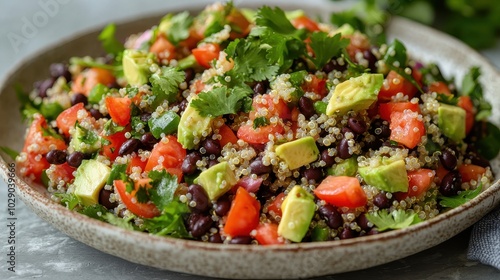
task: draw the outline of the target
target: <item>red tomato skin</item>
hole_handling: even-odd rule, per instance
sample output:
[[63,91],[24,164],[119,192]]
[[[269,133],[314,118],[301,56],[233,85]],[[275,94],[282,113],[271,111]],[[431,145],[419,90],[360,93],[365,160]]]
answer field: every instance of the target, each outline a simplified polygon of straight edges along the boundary
[[115,97],[109,96],[105,98],[105,103],[108,110],[110,116],[114,122],[120,126],[125,126],[130,123],[131,115],[131,110],[132,100],[127,97]]
[[285,193],[281,193],[277,195],[267,207],[267,212],[272,215],[270,216],[277,217],[281,217],[282,215],[282,213],[281,206],[286,196]]
[[291,22],[293,26],[297,29],[301,29],[304,28],[312,32],[316,31],[320,31],[320,30],[317,23],[308,17],[303,15],[300,16],[295,18],[291,21]]
[[310,75],[311,79],[311,81],[307,82],[306,83],[302,85],[302,89],[306,92],[313,92],[321,96],[321,97],[325,97],[328,93],[328,88],[327,90],[326,81],[328,81],[324,78],[320,78],[314,75]]
[[482,175],[486,172],[486,169],[483,167],[471,164],[464,164],[460,166],[459,165],[458,170],[462,178],[462,182],[469,182],[472,180],[476,180],[480,179]]
[[116,80],[111,71],[105,69],[99,68],[89,68],[74,77],[71,87],[72,91],[76,93],[81,93],[88,96],[93,87],[97,85],[97,84],[101,84],[107,86],[114,83]]
[[407,111],[402,112],[393,112],[391,115],[390,127],[391,131],[390,140],[395,141],[402,144],[411,149],[417,146],[421,141],[422,136],[426,134],[425,127],[423,121],[418,119],[418,113]]
[[67,163],[63,163],[65,164],[55,165],[55,166],[53,171],[51,177],[54,180],[52,181],[59,182],[57,181],[62,180],[68,183],[72,182],[74,178],[73,172],[76,171],[76,168],[71,166]]
[[453,95],[447,84],[441,81],[435,81],[430,84],[429,87],[428,91],[430,92],[434,92],[447,95]]
[[[130,211],[134,214],[142,218],[153,218],[161,214],[156,206],[151,202],[144,203],[140,203],[136,202],[135,194],[136,190],[131,193],[126,193],[126,187],[125,183],[121,180],[116,180],[113,182],[116,191],[127,208]],[[140,183],[135,184],[136,189]]]
[[258,241],[260,245],[270,245],[283,244],[285,243],[285,239],[279,236],[278,233],[278,225],[273,223],[261,223],[256,227],[254,238]]
[[240,187],[237,191],[227,216],[226,222],[224,226],[224,233],[231,237],[242,236],[250,236],[251,231],[255,229],[259,225],[260,211],[260,204],[255,197],[251,196],[244,188]]
[[229,143],[236,144],[238,140],[238,138],[234,132],[228,125],[224,124],[219,129],[219,134],[221,135],[221,139],[219,141],[220,146],[223,147]]
[[[48,125],[46,119],[40,114],[35,114],[27,134],[23,149],[23,152],[39,154],[44,155],[48,153],[53,148],[57,149],[62,150],[66,149],[66,144],[64,140],[48,135],[44,135],[42,129],[48,129]],[[34,143],[38,146],[35,150],[31,150],[30,148]]]
[[408,192],[401,192],[396,194],[396,198],[399,200],[405,199],[407,197],[421,197],[430,187],[435,178],[436,172],[430,169],[422,169],[424,168],[412,171],[408,171],[407,174],[409,182],[409,187]]
[[156,39],[154,43],[151,46],[149,51],[152,53],[156,54],[157,57],[160,61],[164,59],[170,60],[174,58],[175,58],[176,50],[175,46],[171,43],[168,40],[164,34],[160,34]]
[[56,118],[56,122],[57,126],[62,133],[66,136],[70,136],[69,132],[71,128],[73,128],[78,120],[78,112],[81,110],[85,110],[84,105],[83,103],[78,103],[60,113],[58,117]]
[[284,127],[280,124],[275,125],[269,125],[260,127],[256,129],[253,128],[253,125],[244,125],[239,128],[237,132],[237,137],[249,143],[254,144],[266,144],[269,140],[269,135],[284,134]]
[[102,150],[102,154],[106,156],[112,161],[114,161],[119,154],[119,150],[121,146],[127,139],[125,135],[129,130],[130,132],[130,128],[115,133],[111,135],[101,135],[105,140],[109,142],[108,144],[103,145]]
[[[410,99],[414,97],[418,90],[413,84],[395,72],[391,70],[385,79],[383,84],[378,95],[378,99],[384,101],[390,101],[392,97],[397,95],[400,92],[409,97]],[[413,71],[413,75],[414,77],[418,75],[417,71]]]
[[415,112],[420,113],[420,109],[418,103],[406,102],[390,102],[386,103],[383,103],[379,104],[379,114],[381,119],[390,122],[390,117],[393,112],[404,112],[405,110],[409,110]]
[[365,206],[367,202],[367,197],[357,178],[345,176],[327,176],[316,188],[313,192],[319,198],[335,206],[340,207],[355,208]]
[[211,67],[211,62],[219,58],[220,48],[221,47],[217,44],[211,43],[205,43],[207,44],[202,44],[196,48],[192,50],[192,53],[199,65],[207,69]]
[[[145,171],[153,170],[156,166],[160,166],[165,169],[174,168],[180,168],[186,156],[186,150],[182,146],[177,140],[176,136],[169,135],[167,137],[168,141],[161,141],[156,144],[151,152],[150,158],[149,158],[145,168]],[[161,162],[161,157],[163,157],[163,161]]]
[[471,131],[474,125],[475,121],[475,108],[470,97],[468,96],[461,96],[460,95],[459,100],[457,105],[462,108],[466,111],[466,136]]
[[[275,103],[274,98],[268,94],[263,94],[265,95],[255,97],[252,104],[253,110],[249,114],[250,121],[256,119],[256,114],[259,109],[267,109],[268,113],[265,117],[268,119],[273,116],[277,116],[284,120],[290,120],[292,117],[292,111],[287,105],[285,101],[279,98],[277,103]],[[261,101],[257,101],[257,99],[261,99]]]
[[44,156],[39,159],[41,160],[36,160],[36,154],[31,153],[27,153],[25,161],[18,162],[18,166],[21,174],[29,178],[32,178],[35,183],[41,184],[42,182],[41,178],[44,170],[49,169],[50,165]]

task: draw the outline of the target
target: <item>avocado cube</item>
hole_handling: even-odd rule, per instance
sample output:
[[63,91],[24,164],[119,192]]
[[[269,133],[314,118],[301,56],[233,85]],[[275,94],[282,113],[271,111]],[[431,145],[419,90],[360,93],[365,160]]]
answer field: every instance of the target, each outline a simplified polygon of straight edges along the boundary
[[99,194],[101,190],[104,186],[111,172],[111,168],[105,164],[100,162],[96,160],[84,160],[80,166],[78,167],[74,182],[75,189],[74,193],[79,199],[84,206],[89,206],[93,205],[98,204],[99,200]]
[[294,242],[300,242],[306,234],[315,212],[316,206],[313,195],[310,194],[299,186],[294,186],[284,200],[281,206],[282,216],[278,228],[278,234],[281,236]]
[[147,62],[149,57],[147,52],[138,50],[128,49],[124,51],[123,56],[122,63],[124,75],[126,79],[129,84],[137,86],[142,85],[148,83],[149,76],[150,72],[149,68],[150,66]]
[[463,108],[446,104],[440,104],[438,111],[438,126],[441,130],[443,134],[455,142],[459,142],[466,137],[466,112]]
[[367,110],[371,105],[377,101],[379,91],[382,86],[384,78],[382,74],[373,74],[365,73],[360,76],[352,78],[341,83],[336,86],[326,108],[326,115],[331,116],[335,114],[338,115],[342,115],[352,110],[355,111]]
[[352,177],[356,175],[357,169],[358,168],[357,164],[357,160],[355,157],[351,157],[327,169],[327,171],[328,175],[339,176],[347,176]]
[[289,142],[279,145],[276,149],[276,153],[281,159],[285,161],[289,168],[290,169],[295,169],[305,165],[313,162],[317,160],[319,155],[319,151],[313,137],[309,136]]
[[101,148],[101,144],[100,137],[95,131],[83,128],[83,127],[77,124],[71,135],[71,139],[69,145],[73,150],[88,154],[93,153],[97,151]]
[[200,174],[194,181],[194,183],[199,184],[206,191],[208,196],[210,200],[215,200],[224,194],[232,188],[237,183],[238,179],[235,175],[234,171],[232,170],[227,162],[222,162],[215,165],[200,173]]
[[212,130],[212,118],[208,116],[204,117],[200,115],[196,108],[190,106],[191,102],[186,106],[186,108],[180,119],[177,130],[177,135],[179,143],[186,149],[193,149],[195,146],[195,139],[201,140],[204,135],[209,135]]
[[401,159],[386,163],[374,168],[370,166],[358,168],[359,173],[366,183],[386,192],[408,192],[409,185],[405,163],[405,161]]

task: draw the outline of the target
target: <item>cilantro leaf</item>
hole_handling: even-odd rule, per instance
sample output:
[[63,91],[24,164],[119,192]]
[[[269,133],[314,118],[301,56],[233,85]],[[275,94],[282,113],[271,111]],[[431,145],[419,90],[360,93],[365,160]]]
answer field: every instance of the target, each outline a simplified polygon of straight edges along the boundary
[[79,200],[77,196],[75,194],[71,193],[55,193],[54,195],[62,200],[60,200],[60,201],[62,205],[66,207],[70,210],[72,210],[79,204]]
[[485,135],[481,135],[478,139],[475,144],[480,155],[489,160],[493,159],[497,156],[500,151],[500,141],[497,140],[500,139],[500,129],[491,122],[487,122],[485,126]]
[[185,81],[185,76],[184,72],[174,67],[162,67],[161,73],[155,73],[151,76],[149,80],[152,85],[152,92],[153,94],[148,97],[152,99],[152,104],[151,106],[155,108],[161,105],[162,102],[166,100],[169,102],[174,102],[178,96],[179,90],[179,85]]
[[[99,135],[93,130],[90,130],[85,128],[81,126],[77,123],[76,126],[84,133],[77,139],[84,143],[91,146],[92,146],[97,143],[100,139]],[[60,135],[57,136],[61,137]]]
[[116,30],[116,26],[113,22],[104,28],[99,35],[98,38],[101,42],[104,49],[107,53],[112,54],[116,56],[120,53],[124,51],[124,47],[122,43],[116,39],[115,34]]
[[123,218],[118,217],[109,212],[108,212],[103,215],[103,219],[107,222],[113,225],[129,230],[136,230],[136,228],[131,222],[131,221],[134,217],[135,216],[131,216],[125,219]]
[[253,120],[253,128],[256,129],[263,126],[269,125],[270,123],[268,119],[266,117],[262,116],[263,117],[258,117]]
[[108,211],[103,205],[99,204],[94,204],[96,205],[86,206],[84,207],[78,211],[80,213],[92,218],[103,221],[106,221],[105,217],[106,213],[110,213]]
[[411,74],[407,74],[405,70],[407,65],[408,59],[406,48],[402,42],[396,39],[395,39],[391,45],[390,44],[383,59],[386,65],[389,69],[394,71],[408,81],[414,86],[422,93],[424,93],[420,85]]
[[20,153],[8,147],[4,146],[0,146],[0,150],[10,157],[13,160],[15,160],[19,154]]
[[164,170],[160,171],[149,171],[148,177],[152,179],[151,183],[150,183],[152,187],[149,191],[151,200],[160,210],[166,209],[169,204],[173,201],[175,192],[178,188],[177,177],[169,173]]
[[137,200],[138,203],[147,203],[150,199],[150,195],[149,195],[147,186],[143,185],[140,185],[135,194],[135,196]]
[[122,126],[120,126],[110,119],[104,125],[104,135],[107,136],[123,131],[126,128]]
[[125,173],[127,169],[127,164],[113,164],[112,168],[111,169],[110,174],[107,180],[106,184],[109,185],[113,185],[113,181],[115,180],[119,180],[124,174],[126,177]]
[[186,11],[175,15],[170,18],[170,25],[167,36],[168,39],[172,44],[177,45],[182,41],[189,37],[189,29],[193,22],[193,17]]
[[273,31],[279,34],[291,34],[297,31],[297,30],[291,23],[286,16],[283,10],[278,7],[276,7],[273,9],[267,6],[264,6],[257,10],[255,22],[259,26],[265,26],[269,28]]
[[41,127],[42,134],[45,138],[45,136],[52,137],[54,138],[63,140],[62,136],[55,131],[52,127],[48,126],[46,127]]
[[250,88],[237,87],[229,89],[224,86],[205,92],[198,93],[198,98],[192,100],[189,105],[197,109],[201,116],[206,117],[206,116],[215,117],[227,114],[235,114],[243,109],[244,110],[248,109],[248,106],[244,106],[252,99],[248,96],[253,93]]
[[479,67],[472,67],[469,71],[464,77],[462,83],[462,89],[460,94],[464,96],[470,96],[477,111],[475,118],[478,121],[486,120],[492,113],[492,107],[490,103],[483,97],[483,90],[482,86],[479,81],[479,78],[481,74]]
[[462,191],[458,194],[454,196],[448,197],[443,196],[439,196],[440,201],[439,203],[442,207],[451,208],[455,208],[461,205],[474,198],[480,194],[482,189],[482,184],[480,184],[476,189],[472,190]]
[[187,205],[178,201],[179,200],[174,200],[165,208],[163,213],[159,216],[149,219],[144,219],[143,227],[142,229],[150,233],[161,236],[170,236],[180,238],[189,238],[191,237],[186,229],[185,224],[184,226],[183,216],[189,213],[189,209]]
[[420,222],[421,220],[416,213],[399,209],[393,211],[389,213],[386,209],[375,212],[366,214],[367,219],[377,227],[379,231],[384,231],[390,229],[401,229]]
[[336,34],[332,37],[328,36],[328,34],[324,32],[314,32],[310,37],[311,41],[310,46],[314,53],[314,57],[311,57],[312,62],[314,63],[317,69],[322,69],[325,64],[333,57],[338,56],[345,47],[349,44],[349,40],[341,38],[341,33]]

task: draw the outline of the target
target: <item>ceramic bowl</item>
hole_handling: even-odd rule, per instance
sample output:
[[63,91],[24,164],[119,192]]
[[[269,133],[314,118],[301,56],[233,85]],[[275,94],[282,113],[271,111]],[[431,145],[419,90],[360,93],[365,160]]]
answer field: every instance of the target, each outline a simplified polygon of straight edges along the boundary
[[[500,182],[496,183],[477,197],[461,206],[428,221],[406,228],[376,235],[338,241],[269,246],[221,245],[153,236],[145,233],[129,231],[95,220],[69,210],[50,200],[42,187],[26,183],[20,178],[16,178],[17,194],[33,212],[69,236],[101,251],[133,262],[163,269],[199,275],[228,278],[300,278],[332,274],[362,269],[393,261],[437,245],[464,230],[500,204]],[[483,57],[457,40],[439,32],[401,18],[394,18],[389,27],[389,36],[398,38],[405,43],[411,55],[425,62],[436,61],[446,76],[456,75],[458,82],[470,66],[480,66],[486,96],[496,109],[492,119],[499,125],[500,99],[495,97],[495,89],[500,88],[500,75]],[[22,123],[13,87],[16,82],[28,88],[37,80],[48,76],[48,64],[66,60],[71,56],[102,55],[95,30],[60,43],[27,59],[6,77],[1,87],[0,102],[0,145],[21,150],[25,128]],[[118,25],[118,33],[122,39],[128,34],[138,32],[158,23],[161,15],[122,23]],[[312,15],[327,15],[333,10],[330,6],[317,7],[296,1],[281,1],[286,9],[302,8]],[[175,3],[175,9],[164,13],[185,10],[199,11],[203,6],[197,3]],[[0,160],[0,173],[7,179],[9,159],[4,156]],[[260,6],[262,1],[239,1],[237,5]],[[498,158],[492,162],[494,171],[500,173]]]

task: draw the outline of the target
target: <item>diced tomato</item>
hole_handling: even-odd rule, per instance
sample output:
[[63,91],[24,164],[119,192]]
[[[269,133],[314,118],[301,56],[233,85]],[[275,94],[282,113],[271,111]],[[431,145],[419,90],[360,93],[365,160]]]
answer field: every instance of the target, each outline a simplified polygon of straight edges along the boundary
[[77,168],[71,166],[67,163],[66,163],[58,165],[54,165],[54,169],[50,177],[53,182],[58,182],[62,180],[67,183],[71,183],[73,181],[74,177],[73,173],[76,169]]
[[[409,97],[410,99],[414,97],[418,90],[412,83],[401,76],[394,71],[391,70],[385,79],[383,84],[380,90],[378,95],[378,99],[384,101],[390,101],[392,97],[397,95],[400,92],[404,95]],[[420,75],[418,71],[412,71],[414,78],[419,75]]]
[[411,149],[418,145],[421,141],[422,136],[426,134],[425,126],[422,120],[418,119],[419,114],[415,112],[407,111],[402,112],[394,112],[391,114],[390,127],[391,131],[390,140],[395,141],[402,144]]
[[295,18],[290,21],[295,28],[300,29],[304,28],[312,32],[316,31],[320,31],[320,30],[317,23],[308,17],[304,15],[302,15],[300,16]]
[[99,68],[90,68],[83,71],[79,74],[74,77],[71,87],[72,91],[76,93],[80,93],[84,94],[88,96],[92,88],[98,84],[101,84],[107,86],[113,84],[116,80],[111,71],[105,69]]
[[414,112],[420,113],[420,109],[418,103],[406,102],[389,102],[387,103],[383,103],[379,104],[379,114],[381,119],[383,120],[390,121],[390,117],[393,112],[403,112],[406,110],[410,110]]
[[193,25],[189,30],[189,37],[184,40],[180,42],[179,41],[179,46],[184,47],[190,50],[196,47],[199,42],[203,39],[203,36],[200,36],[200,35],[195,29]]
[[210,68],[211,66],[211,62],[219,58],[220,48],[221,47],[217,44],[213,43],[203,43],[196,48],[192,50],[192,53],[199,65],[200,65],[205,68]]
[[131,174],[130,173],[132,172],[133,168],[138,167],[143,171],[144,171],[147,163],[147,159],[143,161],[141,157],[137,155],[135,155],[131,157],[130,162],[127,168],[127,173]]
[[469,96],[460,96],[457,105],[462,108],[466,111],[466,134],[467,134],[471,131],[475,121],[475,109],[471,99]]
[[19,167],[20,173],[24,176],[32,178],[34,182],[38,183],[42,183],[42,179],[41,181],[43,171],[49,169],[50,165],[45,157],[40,157],[38,161],[36,158],[38,154],[30,153],[26,153],[26,160],[17,163]]
[[323,98],[324,97],[328,94],[328,90],[326,86],[326,78],[320,78],[315,75],[309,75],[310,79],[311,80],[306,82],[302,85],[302,89],[306,92],[313,92],[319,95]]
[[479,180],[486,171],[487,170],[483,167],[471,164],[463,164],[458,167],[458,170],[462,178],[462,182],[469,182],[472,180]]
[[244,15],[237,9],[233,8],[232,10],[226,18],[229,24],[232,28],[231,32],[230,33],[230,38],[233,39],[246,37],[250,31],[250,23]]
[[349,35],[343,35],[343,37],[345,37],[349,39],[349,43],[346,49],[349,55],[352,60],[357,61],[356,58],[356,53],[362,52],[369,50],[371,46],[370,40],[369,39],[366,35],[359,32],[354,32],[353,34]]
[[280,124],[263,126],[255,129],[254,130],[253,125],[247,125],[243,125],[238,129],[237,133],[237,137],[249,143],[254,144],[266,144],[269,140],[269,135],[275,135],[284,133],[284,127]]
[[50,129],[45,118],[40,114],[35,114],[27,134],[23,148],[23,152],[43,155],[47,154],[50,150],[55,149],[63,150],[67,147],[65,142],[62,138],[58,138],[54,136],[44,133],[44,129]]
[[69,133],[70,129],[74,127],[78,119],[78,112],[81,110],[85,110],[84,105],[83,103],[78,103],[69,108],[65,110],[56,118],[56,122],[57,126],[60,130],[65,136],[69,136],[70,134]]
[[260,204],[254,196],[250,195],[244,188],[240,187],[237,191],[228,214],[224,228],[224,233],[232,237],[239,236],[249,236],[252,230],[253,230],[257,227],[259,223],[260,213]]
[[205,85],[201,79],[197,79],[199,80],[196,80],[191,84],[190,89],[197,94],[203,91],[205,87]]
[[268,245],[283,244],[285,243],[285,239],[279,236],[278,233],[278,225],[273,223],[260,223],[257,227],[255,233],[254,238],[258,241],[260,245]]
[[176,50],[174,45],[170,42],[168,40],[164,34],[159,34],[156,39],[155,41],[151,46],[149,51],[152,53],[155,53],[157,57],[160,61],[164,59],[170,60],[174,58],[175,58],[175,56]]
[[132,100],[127,97],[117,97],[109,96],[105,98],[105,103],[109,113],[113,121],[117,124],[121,126],[125,126],[130,123],[131,116],[131,112],[132,108],[131,109]]
[[433,181],[435,176],[435,172],[430,169],[420,169],[413,171],[408,171],[407,174],[409,182],[409,187],[408,192],[404,192],[397,193],[396,197],[399,201],[407,197],[421,197],[430,187]]
[[156,144],[151,152],[150,158],[149,158],[144,171],[149,171],[154,169],[158,166],[167,169],[172,168],[176,169],[181,167],[183,161],[186,156],[186,150],[182,146],[177,140],[178,139],[174,136],[171,135],[166,137],[168,141],[161,141]]
[[453,95],[451,92],[451,91],[446,83],[441,81],[435,81],[430,84],[428,88],[429,92],[434,92],[447,95]]
[[276,217],[281,217],[282,213],[281,208],[281,206],[286,196],[285,193],[281,193],[277,195],[267,207],[267,212],[271,214],[271,216]]
[[127,129],[115,133],[110,135],[101,135],[103,138],[107,143],[104,144],[102,148],[102,154],[106,156],[112,161],[114,161],[119,154],[119,150],[121,146],[127,139],[124,134],[131,130],[128,126]]
[[341,207],[355,208],[364,206],[367,202],[367,197],[357,178],[345,176],[328,176],[317,186],[313,193],[319,198],[334,206]]
[[275,102],[275,98],[268,94],[263,94],[265,95],[255,97],[252,104],[253,110],[249,114],[250,121],[256,119],[257,111],[263,109],[267,109],[267,114],[265,117],[268,119],[274,116],[278,116],[284,120],[291,120],[291,109],[287,105],[285,101],[279,98]]
[[439,184],[444,177],[446,176],[449,171],[440,164],[439,164],[437,169],[436,172],[437,183]]
[[221,139],[219,141],[221,147],[223,147],[227,144],[229,143],[236,144],[238,140],[238,138],[234,132],[228,125],[224,124],[219,129],[219,134],[221,135]]
[[[134,186],[135,189],[130,193],[127,193],[126,188],[126,184],[121,180],[114,180],[114,186],[116,191],[119,195],[122,201],[130,212],[142,218],[153,218],[161,214],[160,213],[159,209],[150,201],[146,203],[141,203],[137,202],[135,195],[139,187],[143,186],[148,187],[149,184],[145,181],[140,181],[135,183]],[[148,179],[142,179],[145,180],[150,180]]]

